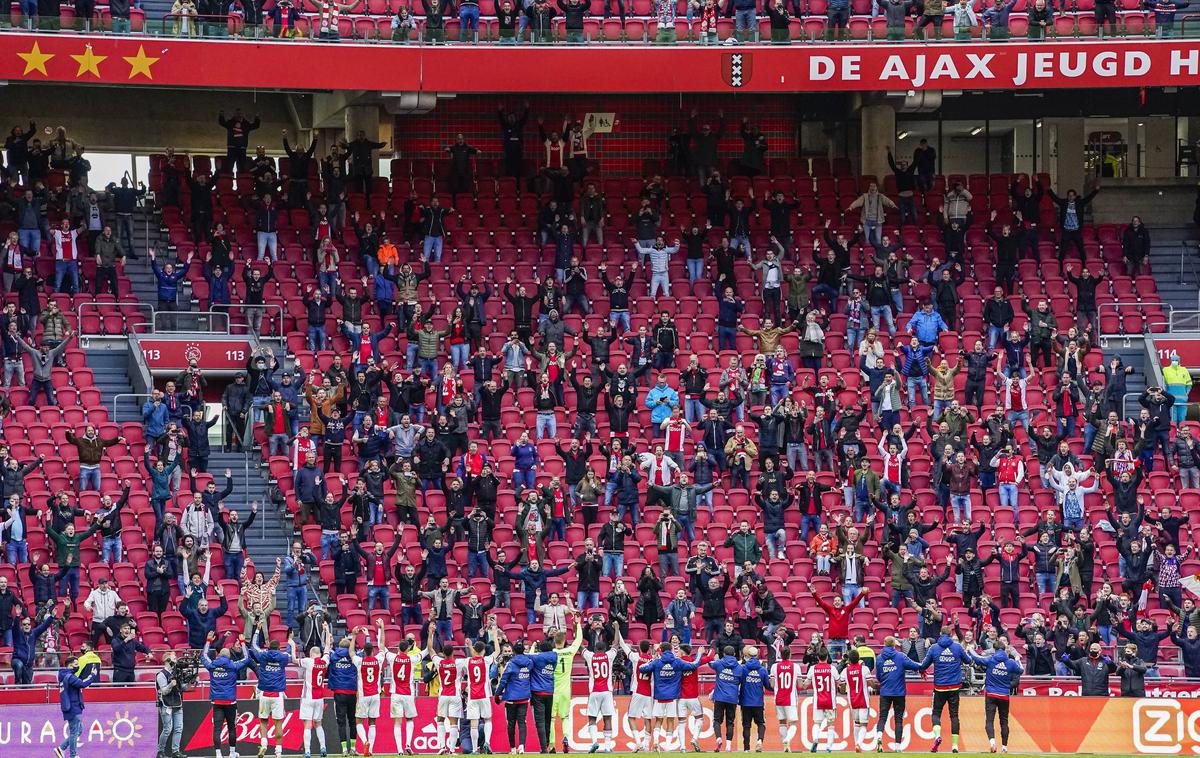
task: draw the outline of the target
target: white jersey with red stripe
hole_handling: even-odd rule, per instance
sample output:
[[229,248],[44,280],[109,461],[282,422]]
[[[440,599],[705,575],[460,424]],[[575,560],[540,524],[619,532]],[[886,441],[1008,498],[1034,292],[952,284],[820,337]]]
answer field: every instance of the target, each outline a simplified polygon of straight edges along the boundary
[[635,674],[633,678],[634,688],[633,693],[649,698],[653,697],[653,674],[641,673],[640,667],[654,659],[654,653],[644,654],[637,648],[625,651]]
[[414,684],[417,662],[419,655],[409,652],[389,652],[384,655],[386,667],[386,680],[390,683],[392,696],[398,695],[411,696],[416,694]]
[[304,658],[299,660],[299,664],[302,671],[302,692],[301,699],[306,700],[324,700],[328,694],[327,689],[328,657],[321,657]]
[[589,674],[589,693],[612,692],[613,663],[615,655],[612,649],[602,653],[597,653],[585,649],[581,651]]
[[358,697],[369,697],[379,695],[383,670],[383,660],[379,655],[375,654],[370,656],[356,657],[352,659],[358,670]]
[[438,667],[439,686],[439,697],[457,697],[459,693],[459,681],[465,670],[466,659],[445,658],[433,655],[433,664]]
[[472,656],[467,658],[463,666],[466,681],[468,700],[487,700],[491,695],[491,688],[489,672],[495,656]]
[[774,698],[776,706],[797,706],[797,687],[800,677],[799,667],[791,659],[786,660],[780,660],[775,664],[771,673],[771,678],[774,684]]
[[865,709],[869,707],[869,695],[868,684],[871,674],[870,669],[862,663],[847,664],[847,666],[840,676],[840,680],[844,683],[850,708],[855,709]]
[[817,710],[836,710],[836,690],[839,674],[831,663],[821,662],[810,667],[807,673],[804,684],[805,688],[813,691]]

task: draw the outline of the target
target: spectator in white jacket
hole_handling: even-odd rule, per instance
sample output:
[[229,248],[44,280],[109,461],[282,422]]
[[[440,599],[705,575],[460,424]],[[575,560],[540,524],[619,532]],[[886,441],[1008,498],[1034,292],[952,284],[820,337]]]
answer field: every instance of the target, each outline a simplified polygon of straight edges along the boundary
[[214,528],[214,523],[211,513],[207,507],[203,504],[200,493],[193,493],[193,500],[183,511],[180,521],[180,526],[184,534],[193,536],[197,546],[202,549],[207,548]]
[[99,577],[97,586],[90,593],[84,602],[84,608],[92,614],[91,627],[92,625],[91,642],[94,649],[102,635],[111,644],[111,637],[105,623],[116,611],[117,605],[122,602],[117,591],[111,588],[107,577]]

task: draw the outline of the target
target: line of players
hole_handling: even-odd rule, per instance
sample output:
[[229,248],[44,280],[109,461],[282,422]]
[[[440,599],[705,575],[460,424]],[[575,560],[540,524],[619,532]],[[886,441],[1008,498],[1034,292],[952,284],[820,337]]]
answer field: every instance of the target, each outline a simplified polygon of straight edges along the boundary
[[274,740],[276,757],[281,755],[286,669],[295,660],[302,670],[301,717],[306,758],[315,732],[321,757],[328,755],[323,723],[326,700],[332,696],[343,756],[353,754],[357,737],[365,756],[373,755],[383,693],[389,692],[395,745],[412,756],[418,672],[425,657],[424,682],[438,681],[436,725],[440,755],[457,752],[461,719],[467,720],[479,753],[492,753],[492,702],[503,703],[512,753],[525,753],[527,713],[532,710],[541,753],[555,753],[554,726],[564,725],[563,752],[568,750],[566,730],[571,698],[571,674],[575,654],[583,654],[590,689],[585,711],[591,752],[611,752],[615,746],[613,678],[616,654],[622,651],[635,671],[628,715],[633,728],[632,752],[698,750],[703,717],[698,672],[705,664],[716,674],[712,697],[717,750],[733,751],[736,714],[741,711],[743,751],[750,751],[752,731],[758,728],[754,749],[761,752],[766,732],[764,713],[765,692],[773,692],[783,751],[788,753],[798,730],[802,692],[813,692],[815,711],[812,750],[833,751],[838,693],[844,691],[853,723],[853,747],[859,753],[866,744],[871,691],[880,693],[876,749],[882,753],[889,711],[893,717],[894,750],[903,748],[906,672],[933,668],[933,752],[941,747],[941,712],[949,710],[953,752],[958,752],[959,701],[964,665],[985,666],[986,728],[992,752],[996,751],[994,719],[1000,716],[1002,752],[1007,752],[1009,699],[1015,678],[1023,672],[1019,660],[1002,641],[993,656],[975,656],[944,633],[918,664],[899,651],[896,639],[888,637],[872,669],[853,648],[839,669],[825,656],[803,672],[786,645],[774,645],[775,661],[768,673],[755,646],[745,646],[740,661],[729,646],[720,653],[676,642],[628,644],[615,628],[615,645],[581,650],[582,628],[576,613],[574,640],[568,645],[562,632],[527,649],[522,641],[501,643],[493,620],[486,626],[492,653],[482,639],[475,642],[467,657],[457,657],[451,642],[435,649],[433,627],[422,652],[411,633],[389,650],[382,621],[377,626],[374,644],[369,635],[360,651],[356,646],[356,634],[371,631],[365,627],[356,629],[333,648],[310,650],[308,657],[298,657],[294,639],[285,653],[276,639],[261,649],[257,631],[242,658],[234,659],[227,647],[212,659],[207,643],[201,660],[209,671],[216,758],[222,758],[220,736],[223,725],[230,758],[236,758],[236,689],[239,672],[255,658],[258,679],[261,758]]

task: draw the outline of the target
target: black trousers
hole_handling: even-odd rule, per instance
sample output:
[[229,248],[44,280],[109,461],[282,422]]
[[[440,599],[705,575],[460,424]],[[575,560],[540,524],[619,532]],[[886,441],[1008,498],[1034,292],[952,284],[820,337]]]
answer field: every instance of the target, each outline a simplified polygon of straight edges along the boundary
[[960,694],[958,690],[951,691],[935,691],[933,695],[932,708],[932,724],[939,727],[941,723],[941,714],[944,706],[948,706],[952,736],[959,734],[960,725],[959,714]]
[[93,292],[94,296],[100,294],[103,284],[107,284],[114,297],[118,296],[118,280],[117,271],[115,266],[98,266],[93,281]]
[[1054,358],[1053,354],[1052,343],[1049,340],[1045,341],[1030,341],[1030,357],[1032,366],[1036,368],[1038,365],[1038,358],[1040,354],[1043,358],[1043,367],[1049,367],[1053,365]]
[[1019,582],[1002,582],[999,601],[1001,608],[1016,608],[1020,607],[1020,589]]
[[719,702],[714,702],[713,709],[713,727],[714,733],[717,737],[721,737],[721,725],[724,724],[724,739],[728,742],[732,742],[734,738],[735,719],[737,708],[737,704],[733,703]]
[[984,395],[985,385],[983,381],[972,381],[968,380],[965,386],[965,397],[964,401],[965,405],[974,407],[977,409],[982,406]]
[[1085,254],[1083,244],[1082,230],[1070,230],[1062,229],[1058,254],[1059,261],[1064,260],[1068,248],[1073,246],[1077,251],[1081,261],[1085,261]]
[[877,733],[881,742],[885,729],[889,711],[893,714],[893,728],[895,739],[895,744],[902,744],[904,737],[904,719],[906,707],[906,696],[886,696],[880,695],[879,714],[877,728]]
[[763,706],[746,706],[741,706],[742,718],[743,750],[749,751],[750,747],[751,727],[753,723],[757,725],[757,736],[760,741],[764,739],[766,732],[764,712]]
[[343,457],[343,444],[329,444],[327,443],[323,445],[323,473],[328,474],[331,470],[334,472],[339,472],[341,468]]
[[507,727],[507,733],[510,746],[524,747],[526,734],[526,718],[528,707],[528,702],[505,702],[505,712]]
[[170,593],[169,589],[167,590],[147,593],[147,610],[153,613],[160,614],[165,611],[169,603]]
[[994,723],[995,715],[999,713],[1000,721],[1001,743],[1005,747],[1008,743],[1010,730],[1009,725],[1010,700],[988,696],[985,699],[985,732],[990,741],[995,739]]
[[223,705],[213,704],[212,733],[212,742],[215,748],[221,745],[220,736],[222,725],[227,731],[227,746],[231,751],[236,748],[237,734],[236,720],[237,716],[237,709],[236,704],[227,704]]
[[357,697],[355,694],[341,693],[334,693],[335,715],[340,743],[353,742],[356,738],[355,710]]
[[551,712],[553,696],[549,694],[532,693],[531,702],[535,726],[539,742],[539,752],[546,753],[552,746],[550,735]]

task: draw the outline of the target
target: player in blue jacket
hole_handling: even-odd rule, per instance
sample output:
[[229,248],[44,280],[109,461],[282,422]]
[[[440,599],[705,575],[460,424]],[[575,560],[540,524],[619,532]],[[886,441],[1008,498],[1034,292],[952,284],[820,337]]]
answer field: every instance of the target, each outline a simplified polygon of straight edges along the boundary
[[750,747],[751,723],[757,724],[757,741],[756,750],[761,753],[766,731],[764,712],[764,691],[771,689],[769,671],[759,661],[757,648],[753,646],[746,646],[743,651],[745,659],[740,672],[741,683],[739,699],[742,715],[743,750],[748,752]]
[[506,665],[500,677],[496,692],[496,698],[504,701],[509,744],[516,747],[518,753],[523,753],[526,734],[526,716],[531,695],[531,678],[533,663],[531,657],[525,654],[524,644],[518,641],[512,645],[513,656]]
[[883,751],[884,732],[890,710],[893,715],[893,731],[895,739],[893,749],[898,750],[904,739],[904,719],[906,708],[906,671],[921,671],[921,664],[911,659],[899,650],[896,638],[889,636],[884,640],[884,646],[876,660],[875,671],[880,688],[879,717],[877,727],[877,750]]
[[1009,736],[1009,716],[1010,698],[1016,677],[1020,676],[1024,670],[1019,661],[1010,653],[1006,643],[1001,642],[1002,647],[989,657],[971,655],[972,661],[986,667],[984,688],[985,700],[985,728],[989,741],[991,752],[995,752],[996,748],[994,725],[996,713],[1000,714],[1001,752],[1006,753]]
[[344,753],[353,749],[356,738],[356,723],[355,718],[358,684],[358,670],[353,661],[354,652],[352,636],[347,636],[331,651],[327,670],[328,674],[328,688],[334,697],[335,717],[339,734],[339,740]]
[[696,670],[701,664],[677,658],[670,642],[664,642],[659,645],[660,656],[639,667],[640,673],[653,675],[652,684],[654,702],[653,715],[659,726],[654,730],[650,750],[654,751],[659,745],[660,738],[665,739],[666,735],[674,734],[677,726],[677,703],[679,699],[683,673]]
[[960,693],[963,675],[962,664],[974,664],[971,656],[944,631],[931,647],[921,665],[921,670],[927,670],[932,664],[934,671],[932,714],[932,721],[935,740],[930,751],[936,753],[942,743],[941,714],[944,707],[948,705],[951,725],[952,750],[957,752],[960,725],[959,718]]
[[558,652],[554,649],[552,640],[546,639],[538,643],[538,652],[530,656],[531,663],[530,676],[531,705],[536,731],[539,738],[540,752],[546,753],[552,746],[550,734],[554,692],[555,672],[558,665]]
[[54,751],[57,758],[77,758],[78,743],[83,731],[81,717],[85,707],[84,702],[83,690],[93,684],[98,678],[97,673],[82,679],[73,672],[79,659],[72,655],[58,673],[58,679],[60,694],[60,709],[67,727],[67,737]]
[[237,686],[240,672],[250,664],[249,654],[243,646],[243,656],[237,660],[232,659],[230,648],[221,648],[216,659],[210,658],[210,646],[216,637],[215,633],[210,633],[202,651],[201,662],[210,674],[210,699],[212,710],[212,741],[219,755],[220,752],[220,734],[223,725],[227,732],[226,738],[229,755],[233,756],[236,751],[237,730],[236,726],[237,712]]
[[[742,674],[742,666],[735,656],[733,646],[726,646],[722,652],[722,657],[707,664],[715,671],[715,681],[712,693],[713,707],[713,727],[719,752],[725,743],[733,745],[736,712],[739,703]],[[725,726],[724,738],[720,727],[723,722]]]
[[[275,742],[275,756],[282,755],[284,708],[284,694],[286,687],[286,669],[291,661],[291,656],[280,649],[279,640],[271,640],[265,650],[258,645],[259,632],[256,630],[251,642],[251,654],[257,663],[259,700],[260,742],[259,758],[265,758],[268,746],[268,734]],[[272,723],[268,731],[268,722]]]

